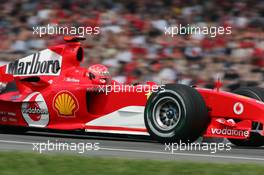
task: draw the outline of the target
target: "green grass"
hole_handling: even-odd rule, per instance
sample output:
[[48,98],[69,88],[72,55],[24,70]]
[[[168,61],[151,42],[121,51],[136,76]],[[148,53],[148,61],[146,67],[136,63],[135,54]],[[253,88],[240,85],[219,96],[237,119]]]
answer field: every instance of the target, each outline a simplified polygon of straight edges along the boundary
[[195,163],[175,161],[161,161],[139,160],[135,160],[111,158],[103,158],[67,155],[42,154],[32,153],[10,152],[0,152],[0,175],[51,175],[56,174],[71,175],[75,175],[79,174],[84,175],[123,175],[163,175],[202,175],[264,175],[264,166],[260,164],[226,164],[204,163]]

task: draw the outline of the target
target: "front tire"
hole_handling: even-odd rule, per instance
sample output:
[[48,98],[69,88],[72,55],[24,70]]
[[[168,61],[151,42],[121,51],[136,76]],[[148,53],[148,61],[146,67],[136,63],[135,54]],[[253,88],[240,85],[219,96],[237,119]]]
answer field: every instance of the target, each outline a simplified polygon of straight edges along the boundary
[[148,131],[153,138],[158,141],[163,143],[176,142],[192,142],[198,139],[205,131],[209,123],[208,111],[205,103],[201,95],[195,89],[185,85],[177,84],[170,84],[164,86],[157,91],[152,93],[147,102],[145,110],[145,124]]

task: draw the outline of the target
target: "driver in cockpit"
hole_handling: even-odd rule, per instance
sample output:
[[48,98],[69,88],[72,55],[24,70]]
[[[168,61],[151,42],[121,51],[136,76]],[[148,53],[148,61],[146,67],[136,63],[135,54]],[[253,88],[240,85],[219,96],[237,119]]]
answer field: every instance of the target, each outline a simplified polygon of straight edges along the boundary
[[88,76],[91,81],[95,84],[99,84],[103,85],[106,84],[110,84],[111,82],[111,77],[107,67],[103,65],[99,64],[94,64],[96,65],[93,65],[88,68],[88,73],[87,71],[86,76]]

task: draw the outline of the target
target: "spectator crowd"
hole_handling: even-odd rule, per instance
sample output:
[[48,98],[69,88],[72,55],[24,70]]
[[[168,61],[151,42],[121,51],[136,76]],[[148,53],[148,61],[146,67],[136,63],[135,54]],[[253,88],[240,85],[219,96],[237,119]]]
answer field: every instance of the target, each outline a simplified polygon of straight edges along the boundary
[[[0,3],[0,61],[8,61],[17,59],[52,45],[63,43],[63,35],[46,35],[41,37],[33,34],[33,26],[57,25],[62,26],[83,26],[100,27],[100,35],[86,35],[86,41],[82,41],[85,49],[85,59],[84,66],[100,63],[106,65],[115,80],[124,83],[143,83],[147,81],[155,81],[159,83],[172,83],[176,82],[210,88],[214,87],[214,81],[218,78],[222,78],[224,89],[232,90],[240,86],[251,85],[263,86],[264,66],[264,1],[259,0],[156,0],[71,0],[11,0]],[[200,26],[231,27],[231,35],[218,35],[214,37],[197,33],[171,36],[165,34],[165,27],[181,25],[186,26]]]

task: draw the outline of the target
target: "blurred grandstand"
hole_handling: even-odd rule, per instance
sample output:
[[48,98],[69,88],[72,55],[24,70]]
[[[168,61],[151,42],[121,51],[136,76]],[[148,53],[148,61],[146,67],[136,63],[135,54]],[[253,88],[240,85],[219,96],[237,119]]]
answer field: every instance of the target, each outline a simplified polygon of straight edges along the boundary
[[[99,26],[101,30],[100,36],[85,36],[88,40],[84,41],[85,53],[85,66],[97,63],[102,63],[108,66],[114,79],[124,83],[133,83],[151,80],[161,83],[177,82],[211,88],[216,77],[220,76],[224,82],[224,88],[230,90],[246,85],[258,85],[263,86],[264,64],[264,0],[243,0],[239,1],[231,0],[140,0],[77,0],[73,1],[65,0],[56,1],[52,0],[10,0],[0,3],[0,64],[24,56],[33,52],[62,42],[62,36],[55,35],[49,35],[41,37],[32,34],[34,26],[41,26],[49,24],[72,26]],[[172,37],[164,34],[164,27],[180,24],[184,25],[223,26],[232,26],[232,34],[213,37],[201,35],[179,35]]]

